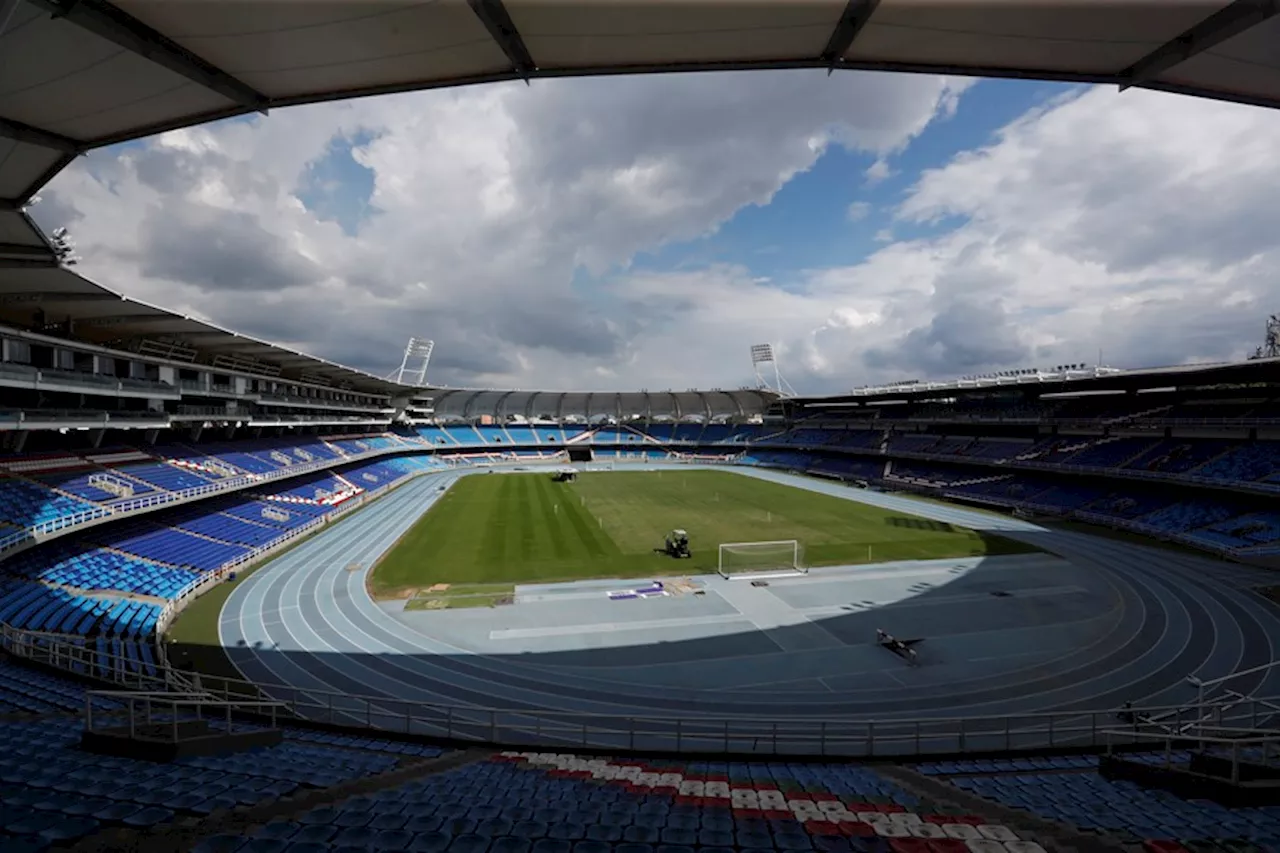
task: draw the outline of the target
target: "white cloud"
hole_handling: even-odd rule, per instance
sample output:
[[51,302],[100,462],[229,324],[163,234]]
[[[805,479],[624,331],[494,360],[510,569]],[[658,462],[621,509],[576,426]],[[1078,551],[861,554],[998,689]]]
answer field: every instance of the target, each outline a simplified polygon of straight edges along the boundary
[[866,219],[871,212],[872,208],[869,202],[861,201],[855,201],[849,205],[846,214],[850,222],[857,222]]
[[[627,267],[636,253],[711,234],[745,205],[766,204],[784,184],[836,144],[878,155],[901,148],[968,84],[936,77],[790,72],[571,80],[477,87],[278,111],[267,120],[241,121],[170,133],[140,146],[96,153],[57,179],[44,214],[71,226],[82,252],[83,272],[126,293],[347,363],[379,370],[392,365],[401,340],[412,334],[434,337],[438,381],[553,386],[589,382],[603,368],[623,384],[722,382],[745,372],[726,350],[699,361],[681,360],[669,376],[653,376],[637,356],[654,343],[637,335],[638,319],[617,312],[622,299],[582,293],[573,286],[579,269],[598,275]],[[305,208],[298,198],[315,165],[342,139],[358,140],[352,157],[373,174],[370,216],[354,236]]]
[[885,159],[881,158],[876,160],[871,166],[866,169],[864,175],[867,186],[874,186],[895,175],[896,173]]
[[[794,386],[832,390],[883,379],[1091,359],[1101,345],[1118,364],[1242,355],[1260,331],[1259,316],[1280,308],[1279,214],[1271,200],[1280,181],[1280,114],[1138,91],[1097,90],[1047,105],[1006,127],[992,142],[922,175],[880,234],[886,243],[857,266],[759,275],[749,265],[770,246],[753,247],[735,263],[665,272],[629,269],[635,255],[712,233],[743,207],[763,203],[835,143],[875,155],[868,179],[889,173],[886,157],[901,151],[929,122],[954,111],[959,85],[921,76],[755,73],[568,81],[472,88],[280,111],[267,120],[229,123],[166,135],[145,145],[92,155],[58,179],[35,212],[72,227],[88,275],[135,296],[352,364],[386,372],[409,334],[434,337],[436,381],[526,387],[722,387],[748,378],[747,345],[773,341]],[[297,190],[336,138],[361,138],[353,155],[373,173],[372,215],[354,237],[304,208]],[[605,274],[605,285],[588,294],[574,285],[579,268]],[[929,233],[935,236],[893,242],[896,234]]]

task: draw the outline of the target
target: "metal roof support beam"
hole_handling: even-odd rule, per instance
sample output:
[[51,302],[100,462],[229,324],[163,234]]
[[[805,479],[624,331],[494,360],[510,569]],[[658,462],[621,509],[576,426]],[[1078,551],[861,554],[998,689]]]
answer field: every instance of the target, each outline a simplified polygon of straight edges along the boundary
[[470,7],[508,59],[515,73],[528,84],[530,76],[537,70],[536,66],[523,40],[502,1],[503,0],[468,0]]
[[113,294],[98,292],[77,293],[73,292],[39,291],[14,291],[0,293],[0,305],[29,303],[34,304],[49,304],[110,301],[119,302],[123,301],[120,297]]
[[33,4],[94,34],[219,94],[240,106],[265,113],[269,105],[269,99],[246,84],[211,64],[104,0],[27,0]]
[[6,138],[50,149],[69,154],[80,154],[83,147],[73,139],[25,125],[8,119],[0,118],[0,137]]
[[9,25],[20,1],[21,0],[0,0],[0,36],[3,36]]
[[47,247],[41,246],[35,246],[24,244],[0,243],[0,255],[15,256],[26,258],[55,258],[55,256]]
[[0,269],[55,269],[59,267],[57,260],[51,257],[39,258],[6,258],[0,257]]
[[840,65],[845,55],[861,31],[867,25],[880,0],[849,0],[838,24],[820,58],[830,72]]
[[1160,47],[1120,73],[1122,80],[1121,91],[1154,79],[1185,61],[1234,37],[1280,13],[1280,0],[1237,0],[1215,13],[1173,40]]
[[505,420],[506,408],[507,401],[515,392],[513,389],[501,394],[495,403],[495,416],[501,421]]
[[171,322],[175,318],[171,316],[150,314],[123,314],[121,315],[110,315],[82,318],[76,318],[75,323],[79,326],[110,326],[128,324],[138,324]]
[[696,392],[696,393],[702,405],[704,414],[704,426],[711,421],[713,414],[712,406],[706,393],[701,391]]

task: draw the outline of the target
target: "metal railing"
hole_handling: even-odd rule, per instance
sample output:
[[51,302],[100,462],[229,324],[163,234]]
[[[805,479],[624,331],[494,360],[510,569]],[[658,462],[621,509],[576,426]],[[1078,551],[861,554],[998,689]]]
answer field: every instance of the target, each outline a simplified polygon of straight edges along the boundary
[[0,364],[0,379],[13,384],[21,384],[36,390],[49,385],[87,386],[105,390],[150,393],[168,398],[179,396],[179,388],[175,385],[157,380],[114,376],[60,368],[37,368],[33,366],[8,362]]
[[[1140,709],[1142,719],[1120,727],[1115,709],[999,715],[878,720],[828,718],[783,720],[748,716],[605,715],[531,708],[506,708],[428,703],[195,675],[167,671],[164,678],[148,678],[123,666],[104,667],[154,695],[154,702],[223,707],[228,712],[260,713],[265,702],[274,707],[273,714],[317,723],[466,742],[549,749],[692,752],[778,756],[891,757],[1067,748],[1111,748],[1166,739],[1208,738],[1227,730],[1251,732],[1276,717],[1276,697]],[[51,644],[27,643],[27,650],[45,658],[58,657]],[[93,655],[94,650],[81,646],[61,655],[64,661]]]
[[251,730],[261,727],[245,723],[242,715],[247,714],[268,718],[270,727],[275,729],[281,717],[290,715],[284,703],[268,700],[256,700],[239,697],[233,700],[219,700],[200,695],[150,691],[92,690],[84,694],[84,731],[97,733],[126,727],[130,738],[136,737],[139,729],[145,726],[150,739],[165,739],[174,743],[184,740],[182,723],[194,719],[207,721],[216,716],[222,720],[221,734],[233,734],[238,728]]
[[1234,784],[1241,782],[1241,764],[1258,765],[1280,770],[1280,734],[1273,729],[1261,729],[1255,726],[1223,726],[1209,731],[1198,731],[1191,735],[1152,731],[1134,733],[1121,730],[1104,732],[1106,754],[1112,754],[1117,746],[1131,746],[1135,744],[1148,744],[1164,753],[1163,767],[1168,768],[1175,766],[1174,754],[1185,751],[1190,745],[1199,752],[1229,761],[1229,772],[1223,778]]
[[[100,652],[82,638],[22,632],[0,625],[0,644],[13,655],[82,674],[95,674],[130,691],[92,691],[86,698],[86,719],[155,718],[157,709],[194,708],[221,709],[222,713],[270,716],[273,723],[293,719],[374,731],[531,748],[745,754],[768,756],[893,757],[1074,748],[1106,749],[1163,742],[1214,741],[1229,732],[1239,742],[1276,718],[1277,696],[1139,709],[1139,718],[1120,726],[1115,710],[1040,712],[1026,714],[877,720],[827,718],[781,720],[748,716],[605,715],[531,708],[506,708],[425,703],[182,673],[161,666],[153,676],[140,671],[136,661]],[[1273,727],[1267,741],[1280,739]]]

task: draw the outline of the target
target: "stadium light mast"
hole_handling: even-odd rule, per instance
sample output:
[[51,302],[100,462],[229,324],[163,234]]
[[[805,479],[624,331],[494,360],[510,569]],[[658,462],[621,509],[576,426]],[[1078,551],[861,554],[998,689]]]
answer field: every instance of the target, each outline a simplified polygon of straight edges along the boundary
[[[750,346],[750,354],[758,389],[772,391],[783,397],[795,396],[795,392],[781,375],[772,344],[765,343]],[[767,374],[772,367],[773,385],[768,381]]]
[[1280,357],[1280,315],[1272,314],[1267,321],[1263,346],[1257,348],[1250,358],[1255,359]]
[[[428,366],[434,347],[434,340],[415,337],[411,337],[408,342],[403,353],[402,362],[397,372],[396,381],[400,384],[410,384],[405,382],[406,373],[415,380],[412,384],[419,386],[424,386]],[[410,369],[409,364],[411,359],[416,362],[420,361],[420,366],[415,370]]]

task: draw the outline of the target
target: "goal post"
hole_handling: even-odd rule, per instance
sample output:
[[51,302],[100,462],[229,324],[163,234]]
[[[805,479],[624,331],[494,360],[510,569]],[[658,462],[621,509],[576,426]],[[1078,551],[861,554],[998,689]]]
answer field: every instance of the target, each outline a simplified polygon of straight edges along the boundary
[[803,549],[797,539],[731,543],[723,543],[719,545],[718,566],[719,573],[725,578],[746,577],[759,578],[762,574],[780,577],[808,573],[803,558]]

